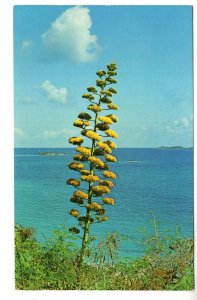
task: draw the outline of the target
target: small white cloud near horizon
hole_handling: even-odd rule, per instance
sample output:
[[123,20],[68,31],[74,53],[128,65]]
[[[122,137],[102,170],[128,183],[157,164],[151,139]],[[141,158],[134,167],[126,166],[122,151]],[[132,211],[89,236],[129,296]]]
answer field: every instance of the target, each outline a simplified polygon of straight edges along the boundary
[[47,96],[48,100],[52,101],[53,102],[64,104],[67,103],[68,92],[66,88],[65,87],[59,88],[58,88],[48,80],[45,80],[42,85],[42,88],[45,92]]
[[172,133],[183,134],[191,134],[193,131],[193,115],[192,115],[188,117],[183,117],[179,119],[172,122],[166,126],[167,131]]
[[94,61],[97,57],[100,47],[97,42],[97,36],[91,34],[92,21],[89,13],[89,9],[84,7],[79,6],[75,6],[66,10],[52,23],[50,28],[46,32],[42,34],[42,41],[44,45],[45,49],[45,53],[49,55],[51,58],[55,57],[56,59],[67,60],[71,60],[78,63],[85,63]]
[[23,40],[22,45],[22,49],[26,49],[30,48],[33,44],[33,42],[31,40],[27,39],[25,40]]
[[71,135],[75,133],[75,131],[73,130],[67,129],[63,129],[58,131],[52,130],[45,130],[43,133],[44,138],[56,138],[60,136],[67,135]]
[[16,137],[24,137],[25,136],[25,132],[20,128],[16,127],[15,129],[14,127],[14,133]]

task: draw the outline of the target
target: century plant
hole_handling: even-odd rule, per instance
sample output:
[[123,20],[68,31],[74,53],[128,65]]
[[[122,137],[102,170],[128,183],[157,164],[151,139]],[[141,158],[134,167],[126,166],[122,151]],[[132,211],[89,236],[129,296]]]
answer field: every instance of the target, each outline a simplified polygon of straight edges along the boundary
[[[117,146],[110,138],[118,138],[118,134],[114,130],[110,129],[110,125],[112,125],[118,121],[117,116],[109,112],[112,110],[118,110],[118,106],[112,102],[112,96],[118,92],[113,86],[118,81],[114,78],[117,74],[116,71],[117,67],[115,63],[110,63],[105,70],[100,70],[96,72],[97,77],[96,86],[91,86],[87,88],[88,93],[83,94],[82,98],[86,99],[89,103],[87,107],[88,111],[81,112],[78,116],[73,125],[81,129],[81,136],[69,138],[69,143],[76,146],[76,153],[73,158],[73,161],[69,164],[69,168],[77,172],[76,178],[69,178],[66,183],[73,186],[76,190],[70,199],[70,201],[76,204],[79,209],[74,208],[70,210],[70,215],[78,220],[78,226],[81,227],[83,235],[80,256],[80,263],[83,263],[85,256],[88,243],[90,239],[90,225],[93,223],[100,223],[108,220],[105,209],[106,205],[115,205],[114,198],[109,197],[110,189],[114,187],[113,179],[116,179],[116,174],[111,171],[109,164],[117,162],[117,158],[111,153]],[[76,234],[80,233],[80,228],[73,227],[68,230]],[[84,145],[84,138],[86,138],[86,145]],[[85,213],[82,213],[85,208]]]

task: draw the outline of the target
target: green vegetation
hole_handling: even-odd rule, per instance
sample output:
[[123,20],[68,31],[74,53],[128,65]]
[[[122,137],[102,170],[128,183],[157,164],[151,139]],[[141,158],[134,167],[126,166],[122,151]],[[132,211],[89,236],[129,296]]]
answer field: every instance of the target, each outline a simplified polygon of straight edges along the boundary
[[190,290],[194,288],[193,254],[193,240],[182,238],[178,231],[174,237],[166,237],[161,234],[156,225],[154,234],[146,233],[146,237],[144,241],[147,251],[143,257],[136,259],[129,258],[121,259],[118,255],[118,248],[120,240],[117,234],[108,235],[105,240],[100,242],[97,246],[89,244],[87,250],[86,262],[79,266],[78,256],[81,250],[76,247],[75,238],[69,234],[69,231],[56,231],[53,237],[49,239],[44,243],[39,243],[34,237],[32,229],[22,227],[18,224],[15,228],[15,268],[16,288],[23,290],[40,290],[44,289],[51,290]]
[[[116,174],[110,170],[109,164],[117,163],[117,158],[111,154],[113,149],[116,148],[116,144],[109,139],[112,138],[118,138],[118,134],[113,130],[110,129],[110,126],[119,121],[116,115],[108,112],[112,110],[118,110],[118,106],[112,102],[112,96],[118,92],[112,85],[118,82],[114,77],[117,75],[116,71],[117,67],[115,63],[107,65],[106,70],[97,70],[97,74],[96,86],[91,86],[87,88],[88,93],[81,95],[88,103],[87,111],[80,113],[72,125],[82,129],[81,136],[69,138],[69,143],[76,146],[77,154],[74,155],[73,160],[69,165],[70,169],[78,173],[77,178],[69,178],[66,183],[73,186],[76,190],[69,200],[76,205],[78,209],[71,209],[69,214],[77,220],[79,227],[73,227],[69,229],[73,234],[78,234],[82,231],[82,244],[79,259],[79,264],[83,264],[86,256],[87,247],[90,240],[90,226],[94,223],[101,223],[109,219],[104,208],[108,205],[114,205],[115,201],[113,198],[106,196],[114,186],[113,179],[116,179]],[[84,142],[84,138],[86,138],[86,143],[89,143],[89,147],[85,146],[81,146]],[[103,137],[107,139],[102,141]],[[81,182],[83,185],[81,188]]]

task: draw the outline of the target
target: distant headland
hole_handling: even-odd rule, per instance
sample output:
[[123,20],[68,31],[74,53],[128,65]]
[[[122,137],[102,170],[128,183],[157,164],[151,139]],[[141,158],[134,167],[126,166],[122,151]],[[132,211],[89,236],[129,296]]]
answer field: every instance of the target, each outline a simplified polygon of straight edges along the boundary
[[163,145],[159,147],[156,147],[156,149],[167,150],[181,150],[188,149],[192,149],[192,147],[188,147],[178,146],[163,146]]

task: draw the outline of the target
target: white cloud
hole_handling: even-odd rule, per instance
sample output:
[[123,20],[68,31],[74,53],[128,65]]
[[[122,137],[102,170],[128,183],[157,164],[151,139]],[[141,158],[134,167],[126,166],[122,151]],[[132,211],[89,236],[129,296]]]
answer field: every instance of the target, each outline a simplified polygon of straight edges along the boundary
[[31,47],[33,43],[31,40],[26,39],[26,41],[25,39],[22,43],[22,49],[27,49]]
[[92,22],[91,18],[89,14],[89,10],[90,9],[78,6],[76,6],[66,10],[52,23],[50,28],[46,32],[42,34],[42,39],[43,43],[48,54],[56,59],[60,59],[64,60],[67,59],[72,60],[76,62],[90,62],[95,60],[97,56],[99,48],[96,35],[92,35],[90,31],[92,26]]
[[67,135],[65,136],[70,135],[71,135],[75,133],[75,131],[73,130],[67,129],[63,129],[58,131],[53,130],[55,131],[51,130],[45,130],[43,134],[44,138],[55,138],[57,137]]
[[191,134],[193,131],[193,115],[189,117],[183,117],[179,119],[172,122],[166,126],[167,131],[173,133],[181,134],[183,133],[187,133]]
[[42,85],[42,89],[44,90],[46,94],[48,99],[51,101],[60,103],[64,104],[68,101],[67,100],[68,93],[66,88],[58,88],[52,84],[49,80],[45,80]]
[[14,132],[15,136],[20,137],[21,137],[25,136],[25,132],[20,128],[14,128]]

